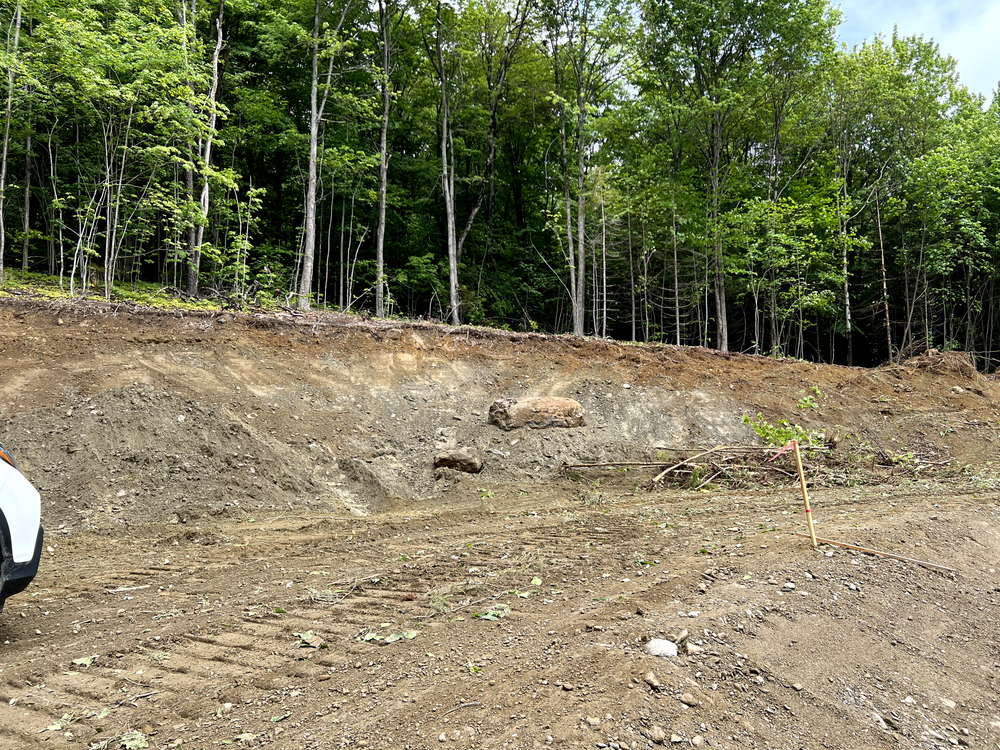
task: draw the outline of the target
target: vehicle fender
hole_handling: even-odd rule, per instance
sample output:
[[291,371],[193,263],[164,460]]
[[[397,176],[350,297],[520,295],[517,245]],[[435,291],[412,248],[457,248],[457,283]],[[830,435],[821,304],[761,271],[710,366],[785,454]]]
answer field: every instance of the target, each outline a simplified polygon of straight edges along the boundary
[[33,560],[40,521],[40,495],[27,479],[17,470],[5,462],[0,460],[0,509],[5,517],[10,534],[12,558],[15,563],[21,563]]

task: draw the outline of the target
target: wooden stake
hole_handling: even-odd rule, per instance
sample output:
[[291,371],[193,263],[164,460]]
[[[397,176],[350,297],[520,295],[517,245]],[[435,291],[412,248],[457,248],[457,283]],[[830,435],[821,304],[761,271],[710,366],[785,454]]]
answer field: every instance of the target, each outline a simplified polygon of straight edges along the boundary
[[[889,553],[825,539],[819,538],[818,542],[857,551],[864,553],[917,564],[929,568],[954,573],[955,569],[945,566]],[[808,535],[795,531],[796,535],[805,537]]]
[[814,527],[803,468],[802,465],[798,442],[792,440],[796,464],[798,472],[808,525],[810,537],[814,548],[818,547]]

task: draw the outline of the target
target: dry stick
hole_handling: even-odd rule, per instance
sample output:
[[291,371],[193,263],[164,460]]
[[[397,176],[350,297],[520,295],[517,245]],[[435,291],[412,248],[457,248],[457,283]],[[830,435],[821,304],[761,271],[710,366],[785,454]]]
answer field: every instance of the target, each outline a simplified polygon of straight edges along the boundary
[[[839,542],[821,538],[817,538],[818,543],[828,544],[839,547],[850,549],[864,553],[913,563],[936,570],[942,570],[954,573],[955,569],[949,567],[898,555]],[[798,532],[794,533],[799,536],[806,537],[809,535]]]
[[811,510],[808,496],[805,477],[802,465],[798,441],[793,439],[792,443],[794,450],[795,459],[800,482],[800,485],[805,507],[805,511],[808,524],[809,532],[813,547],[816,548],[817,544]]
[[654,484],[660,482],[669,472],[682,466],[694,460],[703,456],[708,455],[719,450],[724,450],[725,446],[718,446],[681,461],[675,465],[671,466],[664,470],[653,479]]
[[442,715],[447,715],[453,712],[467,707],[479,706],[482,704],[479,702],[470,702],[468,703],[464,703],[457,707],[453,708],[446,712]]

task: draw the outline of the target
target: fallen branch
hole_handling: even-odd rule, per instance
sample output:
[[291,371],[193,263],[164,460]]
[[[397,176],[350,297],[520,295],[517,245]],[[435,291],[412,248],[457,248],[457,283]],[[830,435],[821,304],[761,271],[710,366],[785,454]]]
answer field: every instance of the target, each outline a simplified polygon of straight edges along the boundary
[[696,459],[718,451],[727,449],[723,446],[717,446],[713,448],[683,460],[676,464],[665,469],[653,479],[653,483],[658,483],[671,471],[676,469]]
[[[816,542],[824,544],[828,544],[857,551],[864,553],[917,564],[932,569],[945,571],[955,573],[955,569],[945,566],[916,559],[876,550],[816,537]],[[810,538],[810,535],[799,532],[794,533],[799,536]]]

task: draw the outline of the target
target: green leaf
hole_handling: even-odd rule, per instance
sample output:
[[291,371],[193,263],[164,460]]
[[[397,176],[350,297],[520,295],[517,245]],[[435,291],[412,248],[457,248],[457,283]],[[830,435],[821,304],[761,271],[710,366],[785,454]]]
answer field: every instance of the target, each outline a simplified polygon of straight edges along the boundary
[[85,666],[87,667],[91,666],[95,659],[97,659],[99,655],[94,654],[90,656],[78,658],[73,660],[72,664],[80,666]]

